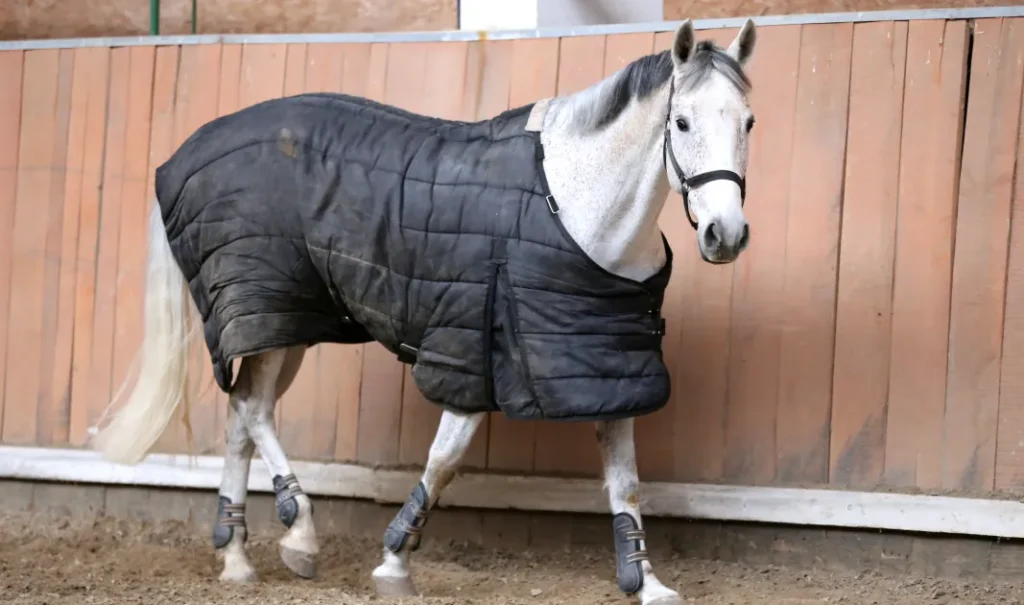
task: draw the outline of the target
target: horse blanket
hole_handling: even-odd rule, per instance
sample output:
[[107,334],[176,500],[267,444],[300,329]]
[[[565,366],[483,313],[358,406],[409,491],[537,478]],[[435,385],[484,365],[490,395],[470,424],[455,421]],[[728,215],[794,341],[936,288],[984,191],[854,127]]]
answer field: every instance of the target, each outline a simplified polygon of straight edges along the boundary
[[377,341],[412,367],[414,382],[428,400],[460,412],[503,411],[509,418],[573,420],[616,419],[661,409],[670,395],[670,381],[660,348],[665,325],[659,313],[673,262],[666,240],[667,263],[660,272],[642,283],[608,273],[583,252],[561,224],[544,175],[540,134],[526,128],[532,104],[481,122],[458,122],[426,117],[358,97],[316,93],[271,100],[219,118],[201,127],[156,172],[156,193],[170,245],[200,313],[217,383],[226,392],[233,386],[231,360],[280,347]]

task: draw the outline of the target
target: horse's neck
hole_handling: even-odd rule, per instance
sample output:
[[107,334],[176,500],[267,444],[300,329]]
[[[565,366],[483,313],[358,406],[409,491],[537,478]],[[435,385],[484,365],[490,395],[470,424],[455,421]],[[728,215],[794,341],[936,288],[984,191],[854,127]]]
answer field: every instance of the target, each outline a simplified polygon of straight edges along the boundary
[[669,190],[662,155],[664,109],[654,109],[652,99],[632,103],[614,122],[595,133],[579,134],[567,128],[556,112],[573,111],[566,101],[557,99],[552,101],[541,135],[545,151],[544,167],[552,195],[560,208],[559,216],[568,232],[587,255],[609,272],[631,279],[641,281],[658,272],[665,265],[666,257],[657,220]]

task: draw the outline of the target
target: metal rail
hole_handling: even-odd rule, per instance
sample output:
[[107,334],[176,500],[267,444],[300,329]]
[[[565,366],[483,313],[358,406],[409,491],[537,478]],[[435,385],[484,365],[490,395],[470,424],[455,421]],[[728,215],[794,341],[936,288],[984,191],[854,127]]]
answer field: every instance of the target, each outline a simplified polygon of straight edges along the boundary
[[[346,43],[434,42],[459,41],[503,40],[672,31],[680,24],[679,20],[666,22],[602,25],[525,30],[469,31],[434,31],[412,32],[276,34],[251,34],[109,37],[8,41],[0,41],[0,51],[96,47],[153,46],[215,44]],[[789,15],[772,15],[751,17],[758,26],[794,25],[831,23],[925,20],[957,20],[1024,17],[1024,4],[999,7],[899,10]],[[720,19],[694,19],[695,28],[701,30],[741,27],[746,17]]]

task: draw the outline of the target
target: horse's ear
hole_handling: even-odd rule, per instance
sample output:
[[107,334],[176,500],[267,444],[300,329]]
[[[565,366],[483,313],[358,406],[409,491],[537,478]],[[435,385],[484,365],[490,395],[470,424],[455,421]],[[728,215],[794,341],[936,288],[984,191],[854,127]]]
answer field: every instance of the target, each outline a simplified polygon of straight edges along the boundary
[[753,53],[756,41],[756,28],[754,22],[748,18],[743,26],[737,36],[727,49],[727,53],[737,61],[740,65],[744,65]]
[[678,69],[691,57],[695,43],[695,39],[694,28],[691,20],[687,19],[680,25],[675,34],[671,53],[674,66]]

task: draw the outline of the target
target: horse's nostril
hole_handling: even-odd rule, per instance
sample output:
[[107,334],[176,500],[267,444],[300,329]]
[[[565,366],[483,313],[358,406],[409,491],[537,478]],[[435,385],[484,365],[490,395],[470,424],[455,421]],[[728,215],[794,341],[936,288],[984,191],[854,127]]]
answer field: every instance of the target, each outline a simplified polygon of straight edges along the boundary
[[749,244],[750,235],[749,224],[744,224],[743,231],[739,243],[739,249],[743,249]]
[[720,245],[721,240],[718,231],[717,223],[712,222],[708,226],[704,233],[703,239],[705,249],[714,250]]

